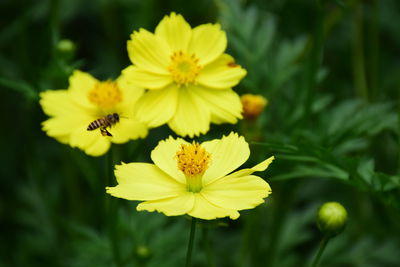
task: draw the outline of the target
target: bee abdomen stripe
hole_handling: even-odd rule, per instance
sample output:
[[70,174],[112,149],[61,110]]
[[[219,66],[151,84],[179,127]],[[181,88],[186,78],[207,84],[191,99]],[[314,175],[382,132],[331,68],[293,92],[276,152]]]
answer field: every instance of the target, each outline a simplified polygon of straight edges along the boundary
[[100,120],[96,120],[94,121],[90,124],[89,125],[87,129],[88,130],[94,130],[100,127],[101,125],[102,127],[102,122],[101,124]]

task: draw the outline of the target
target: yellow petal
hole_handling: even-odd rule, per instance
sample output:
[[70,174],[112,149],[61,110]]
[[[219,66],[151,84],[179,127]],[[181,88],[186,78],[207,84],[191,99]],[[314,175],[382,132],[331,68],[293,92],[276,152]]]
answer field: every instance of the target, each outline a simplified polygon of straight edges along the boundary
[[89,117],[85,115],[85,110],[79,106],[74,103],[71,99],[69,94],[67,90],[51,90],[40,93],[40,103],[43,109],[46,114],[53,117],[49,119],[42,123],[43,130],[50,136],[58,140],[63,143],[69,142],[69,137],[73,131],[75,131],[76,127],[80,125],[87,120]]
[[196,87],[193,86],[192,92],[201,99],[211,112],[211,121],[217,124],[226,123],[230,123],[235,124],[238,120],[242,118],[242,105],[239,97],[234,91],[230,89],[224,90],[216,90],[198,86]]
[[137,33],[136,30],[131,36],[131,40],[128,41],[127,46],[129,56],[132,63],[140,68],[148,71],[152,73],[167,74],[169,73],[167,69],[170,59],[171,52],[169,47],[165,40],[159,38],[153,34],[144,29],[140,29]]
[[236,210],[223,208],[215,205],[211,203],[206,199],[203,197],[201,193],[199,194],[195,194],[195,199],[193,209],[188,212],[190,216],[206,220],[213,220],[211,219],[221,218],[229,216],[232,219],[236,219],[239,217],[239,213]]
[[158,167],[152,164],[144,163],[130,163],[128,164],[116,165],[115,174],[117,179],[118,185],[114,187],[106,187],[107,193],[108,193],[116,197],[132,200],[156,200],[174,197],[178,197],[185,193],[186,189],[185,185],[179,183],[160,170]]
[[171,50],[172,51],[176,51],[180,50],[186,52],[191,36],[191,27],[180,14],[175,14],[173,11],[169,16],[165,16],[156,28],[155,33],[156,36],[165,40],[168,44]]
[[231,88],[237,85],[240,81],[247,73],[245,69],[241,68],[241,66],[235,63],[234,59],[228,54],[223,54],[214,61],[204,67],[197,78],[198,83],[205,86],[217,89],[226,89]]
[[93,103],[90,102],[88,96],[88,92],[94,88],[99,81],[93,77],[89,74],[78,70],[75,70],[69,79],[69,92],[74,102],[75,103],[89,110],[95,110],[96,108]]
[[174,85],[173,85],[161,90],[154,90],[146,92],[138,101],[135,108],[135,114],[137,118],[141,121],[145,123],[150,127],[157,127],[168,122],[176,112],[176,109],[178,97],[178,88]]
[[189,53],[194,53],[199,60],[199,64],[204,66],[210,63],[219,57],[225,50],[227,46],[227,40],[225,32],[221,30],[220,25],[218,24],[204,24],[199,26],[198,26],[192,30],[192,38],[188,50]]
[[243,164],[248,158],[250,154],[249,146],[243,137],[233,132],[226,136],[221,139],[217,139],[200,144],[211,154],[210,165],[206,171],[203,176],[203,185],[206,186],[217,179],[223,177],[237,168]]
[[142,138],[146,137],[148,133],[148,130],[146,125],[133,118],[125,117],[127,118],[120,118],[120,121],[114,126],[108,130],[112,135],[111,140],[114,143],[120,144],[125,143],[131,139],[135,139]]
[[228,177],[238,177],[250,175],[254,172],[258,172],[266,170],[270,164],[271,164],[274,159],[274,156],[272,156],[258,164],[251,168],[243,169],[237,171],[227,176]]
[[137,206],[137,210],[140,211],[146,210],[151,212],[156,211],[161,212],[168,216],[176,216],[185,214],[193,208],[194,200],[194,194],[190,192],[182,192],[181,194],[175,197],[168,198],[164,199],[150,201],[146,201],[141,203]]
[[76,117],[66,116],[60,116],[58,117],[50,118],[42,123],[42,130],[46,132],[48,136],[58,139],[62,139],[64,144],[66,140],[67,142],[66,136],[70,136],[75,130],[76,125],[77,125],[76,121]]
[[163,88],[167,86],[172,83],[172,76],[169,74],[162,74],[150,72],[132,65],[128,67],[123,70],[123,73],[132,84],[141,87],[148,89],[158,89]]
[[111,145],[111,143],[106,137],[102,136],[94,138],[94,142],[89,145],[90,146],[86,146],[78,147],[81,149],[88,155],[93,156],[95,157],[104,155],[109,149]]
[[87,131],[87,124],[83,124],[75,128],[75,131],[71,134],[70,145],[73,147],[77,147],[82,150],[87,154],[91,156],[100,156],[106,153],[110,146],[111,142],[109,137],[103,136],[101,134],[97,129],[92,131]]
[[160,141],[156,147],[155,147],[151,153],[151,158],[155,165],[182,184],[186,184],[186,180],[183,172],[178,169],[177,161],[176,156],[176,152],[179,151],[182,144],[187,144],[187,142],[180,138],[175,139],[170,136],[168,139]]
[[207,133],[209,129],[210,125],[210,112],[206,105],[193,93],[191,86],[179,88],[179,93],[176,111],[174,115],[171,119],[168,124],[171,129],[179,135],[192,137]]
[[[140,97],[144,94],[144,90],[143,87],[137,86],[131,83],[130,79],[127,74],[126,76],[123,72],[118,78],[116,81],[118,85],[118,86],[122,92],[123,97],[122,100],[122,105],[131,106],[135,104]],[[130,67],[126,68],[127,69]]]
[[70,139],[70,135],[61,135],[57,136],[51,136],[54,138],[59,142],[63,144],[68,144]]
[[251,176],[235,177],[225,177],[214,182],[208,185],[202,189],[201,193],[207,200],[215,205],[228,209],[240,210],[253,208],[264,202],[264,198],[268,196],[271,192],[270,185],[258,176],[249,175]]
[[67,90],[51,90],[40,93],[40,104],[45,114],[49,116],[53,116],[66,115],[73,111],[77,109],[69,99],[69,95]]

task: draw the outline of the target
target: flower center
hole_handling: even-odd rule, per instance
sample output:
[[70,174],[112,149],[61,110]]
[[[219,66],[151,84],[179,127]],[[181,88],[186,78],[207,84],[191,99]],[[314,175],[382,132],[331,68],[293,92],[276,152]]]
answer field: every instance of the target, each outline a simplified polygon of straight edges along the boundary
[[182,144],[180,150],[176,152],[176,156],[178,163],[178,167],[185,175],[187,183],[187,187],[188,191],[193,192],[200,192],[202,185],[202,176],[207,169],[210,161],[210,153],[209,153],[197,143],[193,142],[192,144]]
[[169,72],[171,73],[174,80],[179,86],[183,85],[187,85],[190,83],[195,83],[200,71],[203,68],[198,64],[199,60],[194,54],[189,55],[181,51],[177,51],[179,52],[174,52],[171,56],[171,62],[168,68]]
[[101,108],[104,109],[109,109],[113,107],[122,101],[122,93],[117,84],[117,83],[109,80],[108,81],[102,82],[98,82],[95,86],[89,93],[88,95],[89,101]]

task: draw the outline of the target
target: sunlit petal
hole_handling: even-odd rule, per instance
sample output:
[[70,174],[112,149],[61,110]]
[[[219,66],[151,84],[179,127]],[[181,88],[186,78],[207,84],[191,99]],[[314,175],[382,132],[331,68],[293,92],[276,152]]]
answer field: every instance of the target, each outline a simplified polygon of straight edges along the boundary
[[241,66],[235,63],[234,59],[229,55],[223,54],[214,61],[204,67],[200,73],[197,80],[200,84],[211,88],[220,89],[227,89],[236,86],[247,73],[245,69],[241,68]]
[[242,169],[235,172],[227,176],[228,177],[237,177],[246,176],[250,175],[255,172],[260,172],[266,170],[270,164],[271,164],[274,159],[274,156],[272,156],[267,159],[256,165],[251,168]]
[[199,194],[195,194],[195,199],[193,208],[188,213],[190,216],[206,220],[210,220],[229,216],[232,219],[236,219],[239,217],[239,213],[234,209],[228,209],[217,206],[211,203],[206,199],[203,197],[201,193]]
[[178,181],[184,184],[186,183],[184,175],[178,168],[176,156],[176,152],[181,149],[180,148],[182,144],[187,144],[187,142],[180,138],[176,139],[169,137],[168,139],[160,141],[156,147],[155,147],[151,153],[151,158],[154,163],[162,170]]
[[229,209],[243,210],[244,209],[251,209],[264,202],[264,198],[268,196],[271,192],[270,186],[262,179],[259,176],[252,176],[234,177],[225,177],[207,185],[207,186],[203,188],[201,192],[204,198],[215,205]]
[[204,66],[210,63],[222,55],[225,50],[227,46],[227,40],[225,32],[221,30],[220,24],[203,24],[193,29],[192,33],[192,37],[191,41],[189,45],[188,52],[196,55],[200,59],[199,63]]
[[91,156],[99,156],[105,154],[108,150],[111,144],[111,141],[109,137],[103,136],[101,135],[100,131],[94,130],[96,131],[86,131],[87,125],[83,124],[78,126],[77,126],[71,135],[70,142],[71,147],[77,147],[82,150],[87,154]]
[[130,200],[154,200],[179,196],[186,193],[185,186],[179,183],[160,170],[159,168],[152,164],[144,163],[131,163],[127,164],[117,165],[115,171],[115,175],[117,179],[118,185],[114,187],[106,187],[108,193],[114,196]]
[[204,174],[203,179],[203,183],[205,186],[219,178],[224,176],[236,169],[244,163],[248,158],[250,154],[249,146],[248,145],[244,138],[235,133],[231,133],[227,136],[225,136],[221,139],[217,139],[210,141],[202,143],[202,145],[211,155],[211,162],[209,167]]
[[150,127],[156,127],[166,123],[173,117],[176,111],[177,104],[178,98],[178,90],[179,90],[176,86],[172,85],[162,90],[155,90],[149,91],[139,99],[137,103],[136,102],[135,113],[136,117],[141,121],[146,123]]
[[123,70],[123,73],[129,80],[133,85],[148,89],[160,89],[165,87],[172,83],[172,79],[171,75],[167,74],[165,74],[153,73],[143,69],[137,67],[132,65],[128,67]]
[[173,12],[168,16],[164,17],[156,28],[155,35],[161,39],[165,39],[172,51],[177,51],[179,50],[186,51],[191,37],[191,27],[180,14],[177,14]]
[[235,124],[238,120],[242,118],[241,111],[242,113],[242,105],[239,97],[234,91],[230,89],[224,90],[216,90],[204,87],[194,86],[192,88],[192,93],[204,102],[204,106],[208,108],[211,114],[211,121],[217,124],[226,123],[230,123]]
[[195,198],[193,193],[189,192],[185,192],[178,195],[179,196],[164,199],[141,202],[137,207],[138,212],[144,210],[152,212],[154,211],[161,212],[168,216],[172,216],[183,215],[187,213],[193,208]]
[[127,46],[129,57],[133,64],[137,66],[142,69],[146,70],[153,73],[164,74],[169,74],[167,69],[170,59],[171,51],[166,41],[158,37],[144,29],[140,29],[137,33],[136,30],[131,36],[131,40],[128,41]]
[[171,119],[168,124],[170,128],[178,134],[182,136],[186,136],[193,137],[208,132],[210,125],[210,111],[205,107],[203,102],[195,96],[191,90],[190,86],[187,87],[179,88],[179,98],[178,98],[176,111],[174,115]]

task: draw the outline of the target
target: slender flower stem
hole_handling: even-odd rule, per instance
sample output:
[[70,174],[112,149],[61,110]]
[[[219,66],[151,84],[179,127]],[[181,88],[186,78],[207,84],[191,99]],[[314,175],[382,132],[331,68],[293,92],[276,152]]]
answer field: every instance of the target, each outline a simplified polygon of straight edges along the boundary
[[212,251],[210,242],[209,233],[209,229],[206,227],[204,227],[203,232],[203,240],[206,252],[207,262],[209,267],[215,267],[215,265],[213,259]]
[[379,10],[380,0],[373,0],[371,3],[371,16],[369,16],[369,30],[368,34],[369,38],[368,44],[369,43],[367,55],[369,55],[369,61],[367,65],[369,68],[369,72],[367,76],[369,79],[369,100],[374,100],[379,92],[379,61],[380,41],[379,37],[380,27],[380,14]]
[[354,37],[352,45],[353,63],[353,71],[354,87],[358,96],[363,100],[368,101],[369,97],[368,88],[366,78],[365,68],[364,49],[363,20],[363,3],[360,2],[356,4],[354,10],[354,14],[353,18],[354,24]]
[[189,267],[191,263],[191,259],[194,242],[195,232],[196,224],[196,220],[193,216],[192,218],[191,227],[189,240],[187,252],[186,259],[186,267]]
[[324,236],[322,240],[321,241],[318,251],[312,263],[311,267],[317,267],[320,259],[326,247],[328,242],[331,239],[327,236]]
[[317,87],[318,77],[318,72],[320,68],[321,63],[323,54],[324,30],[324,12],[322,4],[317,0],[315,3],[315,25],[312,42],[312,48],[309,59],[307,63],[306,82],[305,115],[306,122],[309,123],[311,119],[312,106],[315,96],[315,92]]
[[[114,261],[117,266],[122,266],[121,261],[121,257],[119,251],[120,251],[119,244],[117,228],[118,218],[118,206],[117,199],[112,198],[107,194],[103,193],[106,195],[105,204],[106,217],[108,232],[109,241],[111,245],[112,253]],[[106,155],[106,186],[110,186],[112,179],[113,175],[114,157],[113,153],[114,151],[112,146]]]

